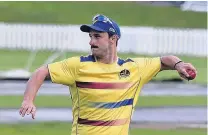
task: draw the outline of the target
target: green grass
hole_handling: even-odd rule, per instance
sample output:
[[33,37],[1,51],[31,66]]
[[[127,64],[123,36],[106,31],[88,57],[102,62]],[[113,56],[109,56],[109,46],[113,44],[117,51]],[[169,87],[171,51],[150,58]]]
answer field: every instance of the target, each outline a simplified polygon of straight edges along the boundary
[[[189,96],[191,97],[185,96],[140,96],[138,101],[136,107],[149,107],[168,106],[206,106],[207,100],[206,101],[206,96]],[[70,97],[66,96],[37,96],[36,100],[35,101],[35,105],[38,107],[71,107],[72,105],[72,103]],[[23,96],[0,96],[0,108],[19,108],[21,105],[23,98]]]
[[0,21],[7,22],[41,23],[66,24],[76,24],[91,23],[91,19],[95,14],[100,13],[104,14],[112,18],[116,21],[121,25],[134,26],[153,26],[172,27],[195,28],[206,28],[207,24],[206,13],[195,12],[189,11],[181,11],[180,8],[172,7],[165,7],[153,6],[141,5],[135,2],[0,2]]
[[[7,70],[19,68],[23,68],[26,66],[30,52],[24,51],[5,50],[1,50],[0,48],[0,60],[1,62],[0,71],[3,70]],[[207,58],[205,57],[199,57],[183,56],[179,56],[183,61],[191,63],[195,66],[198,72],[198,74],[195,80],[191,81],[191,83],[207,84]],[[35,60],[30,68],[31,73],[32,72],[41,65],[42,65],[45,60],[53,53],[51,52],[42,51],[37,53]],[[175,71],[162,71],[164,72],[160,72],[154,79],[157,80],[161,80],[175,78],[179,78],[179,76],[177,72]],[[84,52],[85,53],[79,52],[67,52],[66,54],[66,58],[74,56],[86,55],[88,53]],[[133,57],[143,57],[143,56],[135,54],[120,54],[118,55],[122,58]],[[65,57],[61,57],[55,60],[56,61],[63,59]],[[146,56],[144,57],[148,57],[150,56]]]
[[[16,124],[10,125],[4,124],[0,124],[0,130],[2,135],[55,135],[59,134],[64,135],[70,135],[71,129],[71,124],[67,123],[55,122],[51,123],[45,123],[27,124]],[[174,129],[164,130],[148,129],[142,128],[144,129],[135,128],[131,128],[130,131],[130,135],[206,135],[206,130],[204,129]]]
[[[0,70],[7,70],[19,68],[25,68],[25,67],[27,64],[28,59],[30,55],[30,52],[21,50],[17,51],[11,50],[1,50],[0,48],[0,61],[2,61],[3,62],[0,67]],[[33,71],[38,67],[43,64],[46,59],[53,53],[49,52],[38,52],[38,54],[36,55],[34,63],[32,63],[32,67],[31,67],[30,71]]]

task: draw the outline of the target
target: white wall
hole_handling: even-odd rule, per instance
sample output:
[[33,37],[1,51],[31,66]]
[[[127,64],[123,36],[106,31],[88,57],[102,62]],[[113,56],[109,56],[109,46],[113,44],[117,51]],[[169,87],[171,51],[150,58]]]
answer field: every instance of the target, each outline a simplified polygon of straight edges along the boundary
[[[125,27],[121,27],[122,36],[119,42],[118,49],[119,52],[132,52],[142,54],[160,55],[165,54],[179,54],[184,55],[203,56],[207,56],[207,29],[176,29],[164,28],[142,27]],[[16,49],[39,50],[58,50],[73,51],[90,51],[88,34],[81,32],[78,25],[44,25],[22,24],[10,24],[0,23],[0,48]]]

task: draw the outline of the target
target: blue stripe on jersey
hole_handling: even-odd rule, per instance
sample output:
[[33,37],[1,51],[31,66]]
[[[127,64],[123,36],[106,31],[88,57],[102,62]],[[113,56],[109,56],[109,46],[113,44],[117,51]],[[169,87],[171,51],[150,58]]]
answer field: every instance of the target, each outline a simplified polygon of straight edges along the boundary
[[117,64],[121,66],[122,65],[125,63],[130,62],[134,62],[134,61],[130,59],[124,60],[119,58]]
[[132,105],[133,103],[133,98],[129,99],[128,99],[118,102],[112,102],[108,103],[104,102],[95,102],[97,103],[93,102],[92,102],[91,106],[92,105],[91,107],[102,108],[110,109],[114,108],[118,108],[123,106]]
[[88,55],[90,56],[81,56],[80,59],[81,62],[91,62],[89,61],[93,62],[97,62],[96,61],[93,55]]

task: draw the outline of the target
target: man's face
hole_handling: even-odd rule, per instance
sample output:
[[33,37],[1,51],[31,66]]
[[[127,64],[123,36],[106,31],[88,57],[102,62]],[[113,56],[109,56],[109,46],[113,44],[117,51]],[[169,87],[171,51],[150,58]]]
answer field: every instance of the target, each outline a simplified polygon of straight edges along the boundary
[[91,31],[89,34],[90,40],[89,45],[90,43],[92,53],[94,56],[101,57],[105,56],[108,52],[110,45],[110,41],[109,36],[107,32],[101,32],[103,33],[99,32]]

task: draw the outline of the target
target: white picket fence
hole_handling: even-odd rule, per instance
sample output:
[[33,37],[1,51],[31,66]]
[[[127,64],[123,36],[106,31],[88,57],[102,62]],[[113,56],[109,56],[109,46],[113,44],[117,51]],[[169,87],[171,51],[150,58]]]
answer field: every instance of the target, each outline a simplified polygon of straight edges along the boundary
[[[134,53],[152,55],[175,54],[182,55],[203,56],[207,56],[207,29],[177,29],[165,28],[143,27],[130,27],[122,26],[121,29],[122,36],[119,42],[118,49],[119,52],[130,52]],[[27,24],[12,24],[0,23],[0,49],[6,48],[9,49],[24,49],[33,51],[34,50],[46,50],[69,51],[90,51],[89,41],[89,37],[87,33],[81,32],[78,25],[49,25]]]

